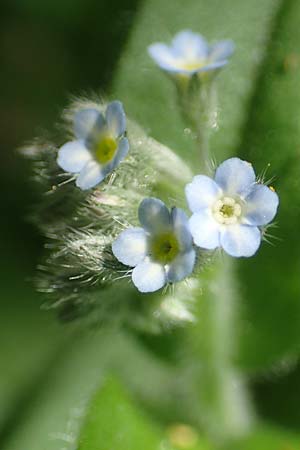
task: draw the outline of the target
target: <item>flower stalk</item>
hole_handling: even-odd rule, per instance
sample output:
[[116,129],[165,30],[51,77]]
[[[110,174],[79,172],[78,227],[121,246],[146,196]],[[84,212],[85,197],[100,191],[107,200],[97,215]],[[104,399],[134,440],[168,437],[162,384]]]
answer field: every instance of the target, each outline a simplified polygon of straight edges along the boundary
[[203,74],[201,78],[197,75],[188,80],[179,80],[177,84],[177,93],[178,103],[185,126],[190,129],[196,143],[195,149],[196,153],[194,158],[198,168],[203,173],[209,174],[210,163],[211,157],[209,145],[209,139],[216,122],[217,112],[216,90],[214,80],[209,78]]
[[200,422],[208,435],[215,443],[218,448],[222,448],[233,440],[243,436],[249,431],[254,421],[252,407],[245,380],[234,366],[233,362],[238,351],[237,345],[238,341],[236,324],[238,320],[237,287],[234,281],[234,265],[230,257],[216,258],[215,262],[202,286],[206,293],[205,298],[197,303],[196,319],[190,335],[192,350],[191,360],[197,361],[197,370],[199,401],[201,414]]

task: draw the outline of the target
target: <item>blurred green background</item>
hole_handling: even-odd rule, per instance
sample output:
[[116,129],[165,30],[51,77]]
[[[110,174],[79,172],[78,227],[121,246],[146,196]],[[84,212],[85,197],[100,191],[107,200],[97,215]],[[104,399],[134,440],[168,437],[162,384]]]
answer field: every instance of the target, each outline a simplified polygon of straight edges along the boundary
[[1,300],[0,325],[1,359],[0,384],[0,447],[3,447],[9,435],[26,414],[29,407],[49,374],[49,370],[66,350],[68,331],[58,324],[52,313],[39,310],[43,299],[34,291],[32,278],[37,264],[43,252],[43,240],[36,229],[28,220],[36,198],[30,179],[31,171],[29,164],[18,154],[17,149],[45,130],[51,132],[70,96],[82,94],[94,90],[104,94],[111,83],[113,73],[135,17],[138,1],[134,0],[125,1],[113,0],[109,2],[92,0],[68,1],[49,0],[41,2],[36,0],[14,1],[6,0],[0,2],[1,118],[0,136],[1,148],[1,190],[3,198],[0,226],[1,272],[0,296]]
[[[40,309],[42,299],[34,290],[32,280],[36,266],[43,252],[43,240],[28,218],[36,200],[36,194],[31,184],[29,164],[19,156],[16,149],[46,129],[51,133],[70,97],[95,91],[106,94],[112,90],[120,94],[129,111],[153,135],[185,156],[186,139],[173,120],[166,107],[172,94],[171,88],[159,72],[154,70],[143,49],[159,35],[159,39],[168,39],[179,29],[187,27],[207,33],[209,38],[233,37],[237,42],[237,56],[232,68],[220,83],[219,92],[224,87],[224,111],[220,133],[213,139],[217,148],[224,136],[225,153],[232,150],[244,158],[250,155],[261,171],[273,156],[276,178],[286,179],[280,183],[284,200],[293,202],[293,212],[288,223],[281,214],[279,224],[283,231],[278,233],[281,241],[257,257],[257,262],[242,263],[238,270],[244,284],[243,291],[253,296],[252,309],[243,325],[250,333],[241,339],[243,350],[238,363],[249,377],[250,391],[259,416],[266,422],[292,433],[300,433],[300,367],[298,360],[300,333],[299,283],[295,271],[300,269],[298,250],[299,208],[299,171],[300,75],[300,33],[297,21],[300,17],[299,0],[271,1],[255,1],[229,0],[223,2],[167,1],[155,10],[158,2],[134,0],[59,0],[2,0],[0,7],[1,173],[2,210],[0,223],[1,275],[0,337],[1,347],[0,396],[0,448],[34,450],[33,441],[39,450],[62,448],[63,436],[48,436],[48,429],[57,430],[57,423],[67,421],[64,408],[59,408],[52,398],[52,384],[57,397],[61,391],[67,405],[79,390],[85,392],[98,376],[102,336],[93,332],[84,337],[59,324],[53,314]],[[181,333],[171,332],[161,337],[137,336],[152,357],[171,359]],[[283,265],[293,270],[286,297],[277,295],[282,283],[280,272]],[[123,394],[112,383],[105,392],[104,405],[117,392],[120,399]],[[270,440],[261,447],[254,443],[245,448],[277,449]],[[284,442],[278,450],[300,449],[299,439],[296,447]],[[43,424],[53,419],[53,424],[36,429],[35,424],[40,417]],[[165,117],[164,124],[155,118],[158,101],[161,115]],[[147,81],[151,80],[154,88],[149,99]],[[296,194],[291,198],[284,191],[287,186]],[[143,27],[148,28],[144,39],[139,40]],[[281,149],[291,148],[290,154],[282,156]],[[19,446],[25,435],[29,437],[24,447]],[[143,388],[135,386],[133,392],[143,392]],[[277,306],[272,309],[272,295]],[[151,432],[147,429],[141,440]],[[236,124],[238,115],[243,118]],[[105,355],[105,338],[102,351]],[[264,158],[264,148],[269,154]],[[266,322],[273,315],[274,321]]]

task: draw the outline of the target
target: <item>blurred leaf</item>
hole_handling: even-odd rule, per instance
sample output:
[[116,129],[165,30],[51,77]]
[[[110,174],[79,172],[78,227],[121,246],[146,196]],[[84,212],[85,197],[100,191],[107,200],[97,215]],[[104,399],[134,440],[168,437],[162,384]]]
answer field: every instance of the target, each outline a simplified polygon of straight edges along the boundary
[[20,421],[18,428],[6,440],[4,448],[11,450],[27,449],[34,450],[57,450],[58,448],[73,449],[75,444],[85,407],[88,400],[103,377],[103,368],[107,361],[107,353],[105,349],[107,342],[104,333],[100,332],[83,337],[73,337],[73,343],[68,347],[55,366],[50,369],[45,377],[43,384],[29,404]]
[[143,450],[160,450],[164,448],[167,450],[212,450],[212,447],[201,437],[195,429],[188,425],[180,423],[174,423],[167,427],[164,431],[148,416],[143,411],[140,405],[134,403],[129,394],[118,380],[114,377],[109,376],[98,390],[91,401],[88,410],[81,432],[79,440],[79,446],[78,450],[113,450],[117,448],[120,450],[140,450],[142,444]]
[[[287,361],[287,366],[283,365],[277,368],[272,373],[258,379],[253,384],[253,392],[259,416],[274,423],[298,432],[300,428],[300,414],[299,403],[300,381],[300,366],[299,361],[295,362]],[[291,371],[291,365],[293,368]]]
[[[37,384],[42,382],[46,372],[56,359],[58,354],[63,349],[69,334],[48,314],[40,310],[40,298],[29,284],[23,281],[24,271],[20,270],[22,266],[19,261],[13,261],[5,252],[2,246],[2,254],[5,260],[5,264],[0,263],[0,269],[2,277],[1,282],[1,304],[0,327],[1,357],[0,386],[0,442],[16,423],[25,406],[28,402]],[[22,303],[18,302],[21,297]]]
[[137,406],[133,404],[121,385],[114,379],[110,379],[105,382],[104,387],[101,387],[92,400],[89,409],[79,441],[79,450],[112,450],[116,448],[120,450],[140,450],[142,442],[144,450],[159,450],[161,444],[162,438],[159,431],[141,411]]
[[[290,353],[299,350],[300,294],[299,271],[300,267],[300,252],[297,228],[300,222],[299,195],[299,139],[300,93],[299,50],[299,2],[291,0],[286,2],[266,1],[237,2],[230,0],[222,2],[222,9],[217,0],[191,2],[183,7],[180,0],[173,2],[171,12],[168,4],[151,0],[144,5],[139,22],[133,32],[130,44],[121,61],[121,68],[115,80],[115,93],[125,102],[127,111],[156,138],[176,150],[193,164],[192,151],[193,143],[188,133],[184,133],[176,104],[173,86],[169,79],[155,67],[144,49],[154,41],[168,41],[175,32],[183,28],[190,28],[212,39],[231,38],[236,42],[236,52],[229,64],[218,77],[219,109],[219,127],[212,138],[212,154],[218,161],[238,153],[243,158],[250,159],[259,175],[271,164],[266,178],[276,175],[275,183],[281,198],[279,229],[270,229],[269,233],[279,237],[274,246],[264,244],[255,258],[237,261],[240,296],[235,305],[243,319],[236,329],[241,334],[241,347],[236,359],[245,370],[268,368]],[[203,295],[201,302],[207,301]]]
[[[8,450],[17,450],[21,448],[33,450],[56,450],[60,444],[67,450],[73,450],[78,438],[78,432],[85,418],[86,411],[90,411],[90,402],[93,395],[107,373],[117,373],[119,378],[132,394],[140,399],[140,404],[146,406],[147,410],[157,417],[163,422],[167,420],[182,421],[186,416],[188,420],[200,412],[196,401],[193,387],[185,384],[179,373],[150,354],[133,339],[124,333],[116,333],[116,329],[109,332],[103,330],[82,336],[74,337],[73,342],[59,358],[56,365],[49,370],[36,394],[24,410],[13,433],[6,437],[4,448]],[[111,422],[112,432],[116,430],[115,423]]]
[[230,62],[218,77],[217,84],[219,95],[219,107],[218,128],[213,136],[211,148],[213,156],[219,161],[233,154],[240,142],[240,134],[247,120],[247,110],[256,82],[262,60],[265,55],[273,21],[280,3],[280,0],[253,0],[249,2],[241,2],[234,0],[223,0],[221,9],[219,0],[190,0],[184,4],[179,0],[174,0],[170,8],[170,3],[157,0],[147,0],[142,7],[136,25],[133,29],[130,42],[122,57],[112,90],[115,97],[119,97],[125,103],[127,113],[148,131],[157,140],[175,150],[192,164],[191,158],[194,142],[189,133],[183,131],[183,125],[176,102],[175,89],[168,77],[157,68],[147,53],[147,47],[152,43],[158,41],[169,42],[175,33],[185,28],[189,28],[204,35],[208,40],[215,41],[228,38],[233,39],[236,45],[236,50]]
[[264,450],[268,449],[277,450],[298,450],[300,445],[300,436],[298,436],[285,430],[278,429],[274,427],[270,426],[261,426],[250,435],[250,436],[231,445],[229,450]]
[[296,1],[288,1],[283,3],[278,19],[277,27],[273,35],[268,56],[262,68],[260,80],[252,102],[251,113],[245,129],[241,156],[254,162],[260,171],[264,171],[270,165],[265,178],[275,177],[272,183],[278,191],[281,201],[278,219],[278,228],[269,228],[267,238],[275,245],[271,246],[265,244],[255,260],[243,261],[240,265],[239,275],[243,284],[245,325],[243,332],[241,363],[248,368],[266,367],[281,358],[299,352],[300,340],[300,284],[299,280],[300,268],[300,241],[298,235],[298,230],[300,223],[300,98],[300,31],[298,26],[300,19],[300,3]]

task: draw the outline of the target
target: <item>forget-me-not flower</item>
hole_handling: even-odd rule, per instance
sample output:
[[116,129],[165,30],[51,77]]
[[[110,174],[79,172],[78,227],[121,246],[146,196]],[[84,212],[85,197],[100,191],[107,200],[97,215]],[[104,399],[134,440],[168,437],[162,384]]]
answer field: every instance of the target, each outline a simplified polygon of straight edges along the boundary
[[278,197],[274,190],[260,183],[256,182],[255,173],[251,164],[236,157],[225,161],[217,168],[214,179],[201,175],[195,176],[190,184],[186,185],[186,195],[189,207],[193,214],[189,222],[192,235],[196,245],[206,249],[214,249],[221,246],[229,255],[236,257],[250,257],[259,249],[262,237],[261,227],[271,222],[276,213],[279,202]]
[[59,149],[57,161],[58,165],[64,170],[71,173],[78,174],[76,181],[76,185],[83,190],[91,188],[100,183],[108,174],[114,170],[127,154],[129,149],[128,139],[124,136],[126,129],[126,117],[123,108],[122,103],[118,101],[114,101],[108,104],[105,115],[96,108],[88,108],[77,111],[74,116],[74,132],[76,140],[66,143]]
[[134,284],[140,292],[152,292],[161,288],[167,283],[172,283],[180,281],[192,273],[194,267],[196,255],[194,248],[186,214],[181,209],[174,207],[170,212],[161,200],[154,198],[146,198],[141,202],[138,212],[140,222],[143,227],[133,227],[123,231],[113,243],[112,248],[113,253],[118,260],[127,266],[134,267],[132,274],[132,280]]
[[204,72],[213,72],[227,64],[229,58],[233,52],[234,48],[233,42],[229,40],[221,41],[213,45],[209,45],[205,39],[199,34],[188,30],[184,30],[175,35],[170,46],[163,43],[155,43],[149,46],[148,49],[150,55],[160,68],[172,74],[184,75],[189,76],[196,74],[200,75]]

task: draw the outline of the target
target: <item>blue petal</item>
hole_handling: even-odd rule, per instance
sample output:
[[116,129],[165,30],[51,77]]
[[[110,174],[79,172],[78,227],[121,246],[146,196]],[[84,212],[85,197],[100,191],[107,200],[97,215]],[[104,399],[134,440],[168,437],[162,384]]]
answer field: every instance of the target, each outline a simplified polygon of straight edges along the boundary
[[168,72],[175,74],[180,74],[191,75],[198,71],[194,69],[185,69],[181,67],[179,63],[183,64],[182,63],[182,59],[187,59],[182,56],[176,55],[176,52],[171,49],[166,45],[161,43],[157,43],[148,47],[148,51],[150,55],[160,68]]
[[222,188],[225,194],[246,196],[251,190],[255,182],[255,173],[251,164],[238,158],[234,157],[226,160],[217,168],[215,176],[215,180],[218,185]]
[[218,196],[222,194],[221,190],[214,180],[204,175],[198,175],[193,178],[191,183],[187,184],[185,188],[185,192],[189,208],[192,212],[196,212],[203,208],[209,207],[217,200]]
[[192,234],[195,244],[199,247],[206,249],[214,249],[220,246],[220,241],[219,239],[220,235],[220,226],[216,220],[212,216],[208,210],[203,210],[193,214],[189,221],[191,234]]
[[113,253],[118,260],[122,263],[131,267],[134,267],[140,263],[145,259],[147,252],[147,239],[145,231],[141,228],[136,227],[125,230],[118,237],[112,244],[112,249]]
[[222,60],[224,61],[220,61],[208,63],[205,65],[194,71],[196,73],[207,72],[216,70],[220,68],[221,68],[229,62],[226,60]]
[[167,278],[169,282],[175,282],[180,281],[191,274],[193,270],[195,263],[196,257],[196,253],[194,249],[192,249],[188,252],[183,254],[179,254],[172,264],[170,264],[167,273]]
[[57,162],[60,167],[67,172],[76,173],[80,172],[86,164],[92,158],[90,153],[85,146],[83,141],[73,141],[65,144],[59,149],[58,154]]
[[105,125],[105,121],[103,115],[96,109],[89,108],[83,109],[75,113],[74,120],[74,132],[77,138],[82,140],[88,139],[93,131],[101,129]]
[[109,131],[111,132],[114,137],[118,137],[125,133],[126,129],[126,116],[123,107],[122,103],[119,101],[113,101],[107,106],[106,113],[106,119]]
[[188,60],[193,59],[191,60],[206,58],[208,53],[208,45],[205,39],[199,34],[193,32],[189,30],[185,30],[178,33],[174,38],[172,42],[172,46],[173,54],[180,57]]
[[189,221],[187,216],[183,210],[179,208],[174,207],[171,211],[171,220],[173,227],[174,232],[179,242],[180,250],[181,252],[185,252],[192,247],[192,238],[189,227]]
[[225,40],[219,42],[213,46],[211,48],[209,54],[209,60],[214,62],[227,60],[227,58],[231,56],[234,51],[235,46],[232,40]]
[[100,165],[96,162],[92,160],[87,163],[81,171],[79,175],[76,180],[76,184],[80,189],[85,190],[89,189],[96,186],[98,184],[104,179],[107,174],[102,169]]
[[173,66],[174,62],[174,58],[168,46],[162,43],[157,43],[150,45],[148,48],[148,52],[153,59],[158,65],[167,70]]
[[118,166],[121,161],[127,156],[129,149],[129,143],[128,139],[124,137],[125,138],[121,138],[119,142],[117,151],[112,163],[113,163],[113,169]]
[[238,225],[227,226],[222,228],[221,232],[220,241],[222,248],[230,255],[236,257],[249,257],[255,254],[259,247],[261,242],[261,234],[260,230],[256,227],[238,224]]
[[272,220],[276,214],[279,202],[279,199],[277,194],[265,185],[260,184],[256,184],[253,188],[250,193],[245,200],[246,202],[244,218],[245,218],[248,224],[258,226],[265,225],[272,221]]
[[140,222],[144,229],[150,232],[160,232],[166,229],[170,229],[171,221],[170,214],[167,208],[164,203],[160,200],[156,198],[145,198],[141,203],[139,207],[138,214]]
[[147,259],[142,262],[136,266],[133,270],[132,275],[132,281],[139,291],[144,293],[149,292],[153,292],[158,290],[163,287],[166,283],[166,274],[164,268],[161,264],[154,263]]
[[113,160],[102,166],[102,170],[105,175],[106,175],[113,171],[126,156],[129,150],[129,142],[127,138],[121,138],[119,142],[117,151]]

